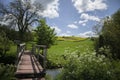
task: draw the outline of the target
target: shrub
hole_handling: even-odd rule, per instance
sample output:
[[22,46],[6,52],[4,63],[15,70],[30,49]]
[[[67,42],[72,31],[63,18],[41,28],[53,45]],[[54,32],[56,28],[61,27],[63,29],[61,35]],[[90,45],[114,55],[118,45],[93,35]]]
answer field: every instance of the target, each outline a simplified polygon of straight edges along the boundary
[[8,65],[0,64],[0,80],[15,80],[14,74],[15,68],[13,65]]
[[78,55],[78,53],[77,53],[78,51],[76,51],[74,52],[70,54],[69,53],[69,57],[67,57],[67,62],[64,66],[61,76],[61,79],[57,79],[60,80],[120,80],[120,66],[117,65],[120,65],[120,61],[117,61],[111,60],[102,55],[98,55],[97,57],[95,52],[94,52],[90,54],[91,53],[83,53]]

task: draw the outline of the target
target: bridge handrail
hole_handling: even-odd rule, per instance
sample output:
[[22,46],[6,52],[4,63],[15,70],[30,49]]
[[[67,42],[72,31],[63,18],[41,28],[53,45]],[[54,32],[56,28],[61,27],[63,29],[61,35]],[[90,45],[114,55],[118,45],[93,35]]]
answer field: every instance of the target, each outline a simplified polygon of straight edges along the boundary
[[[32,48],[32,52],[35,56],[36,55],[38,56],[36,57],[38,60],[38,62],[41,57],[43,60],[43,65],[42,65],[45,70],[46,68],[46,64],[47,58],[46,60],[47,52],[47,46],[45,45],[35,45],[33,44]],[[41,55],[40,50],[42,50],[42,54]],[[36,53],[36,51],[37,51],[37,52]]]
[[17,47],[17,57],[16,64],[17,66],[19,62],[23,53],[24,53],[26,44],[24,43],[20,44],[18,44]]

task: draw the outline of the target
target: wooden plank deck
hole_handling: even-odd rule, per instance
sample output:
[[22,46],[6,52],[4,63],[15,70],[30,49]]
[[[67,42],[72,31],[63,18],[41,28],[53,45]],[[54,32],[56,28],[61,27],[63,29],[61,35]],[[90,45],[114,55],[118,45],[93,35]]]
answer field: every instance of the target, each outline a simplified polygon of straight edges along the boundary
[[36,80],[46,80],[43,78],[45,75],[45,74],[44,70],[37,60],[35,56],[33,55],[32,54],[30,51],[25,51],[22,55],[17,67],[17,69],[15,75],[18,79],[19,80],[35,80],[32,78],[40,78],[38,79]]

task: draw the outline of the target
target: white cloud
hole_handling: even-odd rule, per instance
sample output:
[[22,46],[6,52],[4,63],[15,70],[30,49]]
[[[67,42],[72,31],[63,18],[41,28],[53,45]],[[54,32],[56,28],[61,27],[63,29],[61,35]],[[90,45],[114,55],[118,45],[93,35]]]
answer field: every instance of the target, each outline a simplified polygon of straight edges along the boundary
[[86,23],[90,20],[91,21],[95,21],[99,22],[100,21],[99,17],[95,16],[92,16],[85,13],[82,13],[80,17],[80,19],[81,19],[78,23],[82,25],[82,26],[86,26]]
[[79,23],[80,24],[86,23],[88,20],[84,19],[86,20],[80,20]]
[[84,25],[82,26],[86,26],[86,23],[89,21],[85,19],[86,20],[81,20],[77,23]]
[[85,20],[80,22],[80,23],[85,22],[89,21],[87,20],[98,21],[99,23],[100,19],[96,16],[92,16],[85,13],[81,14],[80,18]]
[[[30,0],[30,4],[32,5],[32,9],[30,9],[31,12],[35,12],[33,11],[37,8],[35,7],[40,7],[36,10],[39,10],[37,11],[38,15],[45,17],[52,18],[59,17],[59,12],[58,14],[59,7],[58,9],[59,4],[59,0]],[[24,5],[26,5],[26,0],[22,0]],[[41,6],[38,6],[39,5]]]
[[74,24],[69,24],[67,27],[74,29],[77,29],[79,27]]
[[72,36],[67,33],[63,33],[59,35],[62,36]]
[[106,5],[105,0],[72,0],[73,3],[75,8],[77,9],[79,13],[90,11],[99,10],[106,10],[107,8],[107,3]]
[[67,31],[60,34],[58,35],[61,36],[71,36],[71,31],[67,30]]
[[54,29],[52,28],[54,28],[56,33],[58,34],[61,33],[61,29],[56,26],[54,26],[50,28]]
[[35,0],[35,2],[40,3],[43,8],[43,11],[39,11],[39,15],[43,15],[41,16],[51,18],[59,17],[59,12],[58,14],[59,7],[58,9],[59,4],[59,0]]
[[96,37],[95,33],[91,31],[89,31],[82,33],[78,34],[78,36],[87,38],[88,37]]
[[66,31],[66,33],[70,34],[72,32],[70,31]]
[[86,23],[82,23],[82,26],[86,26]]

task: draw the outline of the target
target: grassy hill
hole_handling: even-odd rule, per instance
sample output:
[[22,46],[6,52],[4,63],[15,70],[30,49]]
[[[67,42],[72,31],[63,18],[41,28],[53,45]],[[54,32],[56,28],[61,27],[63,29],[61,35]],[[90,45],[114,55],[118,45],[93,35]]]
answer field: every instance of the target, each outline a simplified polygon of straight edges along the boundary
[[78,37],[70,36],[64,36],[62,37],[58,37],[57,40],[60,41],[79,41],[87,39],[85,38]]

